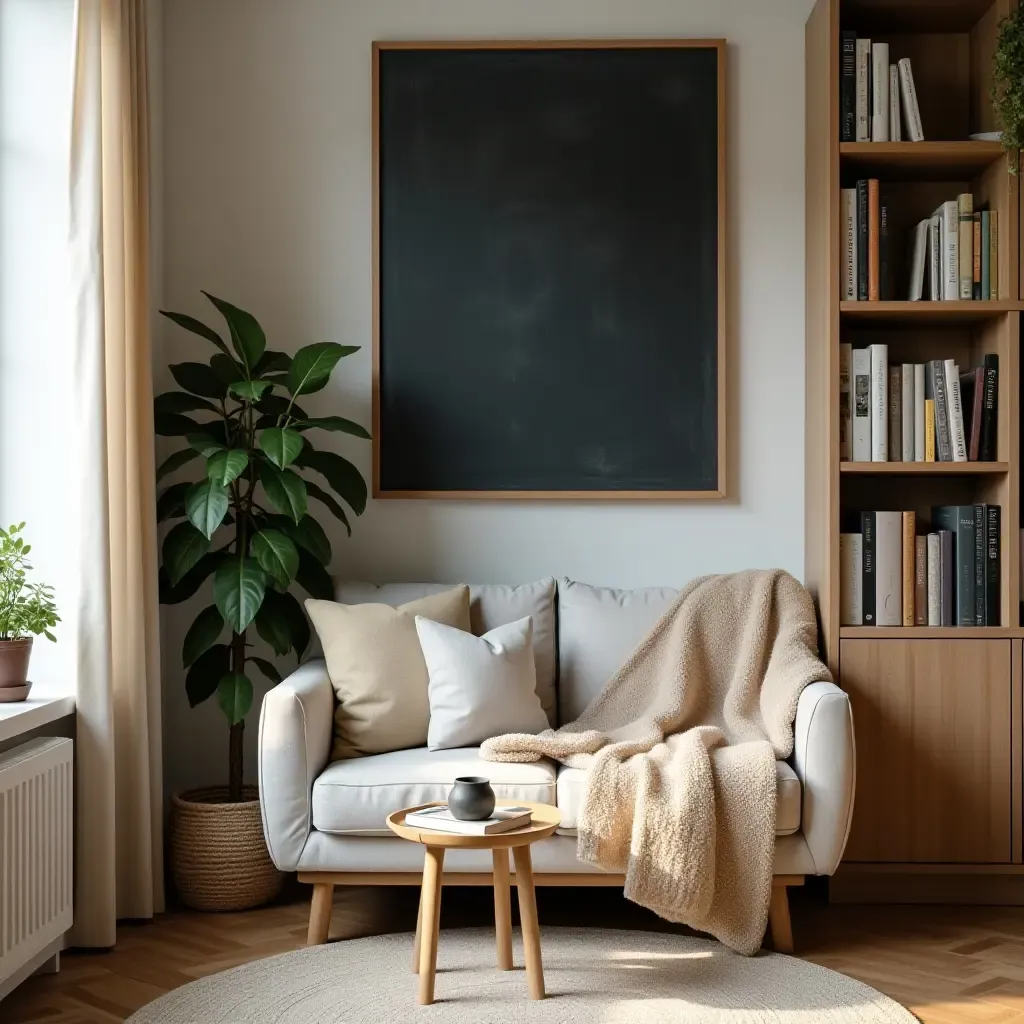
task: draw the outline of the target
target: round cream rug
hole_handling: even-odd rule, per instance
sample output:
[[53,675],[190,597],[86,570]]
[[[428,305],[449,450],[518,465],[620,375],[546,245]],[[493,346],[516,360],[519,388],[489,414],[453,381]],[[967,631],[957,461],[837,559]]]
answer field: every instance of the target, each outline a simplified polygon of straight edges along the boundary
[[515,971],[497,970],[494,933],[482,928],[441,932],[434,1005],[416,1005],[417,976],[410,971],[412,935],[400,934],[342,941],[264,959],[182,986],[144,1007],[129,1019],[129,1024],[349,1024],[422,1021],[462,1024],[504,1024],[518,1022],[605,1024],[655,1024],[689,1022],[841,1024],[913,1024],[915,1018],[888,997],[842,974],[787,956],[766,953],[750,958],[739,957],[713,941],[669,934],[591,929],[541,928],[547,999],[529,1001],[519,933],[515,932]]

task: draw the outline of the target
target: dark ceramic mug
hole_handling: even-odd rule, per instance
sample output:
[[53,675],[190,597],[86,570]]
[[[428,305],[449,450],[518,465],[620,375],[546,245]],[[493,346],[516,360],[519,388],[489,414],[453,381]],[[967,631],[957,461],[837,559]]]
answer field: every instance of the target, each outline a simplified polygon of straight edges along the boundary
[[470,821],[487,820],[492,814],[495,807],[495,795],[488,779],[481,777],[458,777],[448,796],[448,805],[452,814],[456,819]]

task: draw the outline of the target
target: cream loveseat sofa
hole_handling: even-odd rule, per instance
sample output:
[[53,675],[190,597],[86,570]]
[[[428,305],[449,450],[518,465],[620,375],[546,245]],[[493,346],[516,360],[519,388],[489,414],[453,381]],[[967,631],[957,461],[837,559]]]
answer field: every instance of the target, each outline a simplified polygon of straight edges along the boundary
[[[309,934],[310,943],[326,942],[334,884],[420,884],[423,848],[393,836],[386,827],[385,816],[399,808],[444,799],[457,775],[488,776],[499,797],[557,804],[563,821],[556,835],[533,846],[535,882],[549,885],[622,884],[622,876],[605,874],[576,858],[575,824],[585,773],[546,761],[528,764],[485,762],[474,748],[430,752],[424,747],[329,763],[335,697],[323,660],[311,660],[265,695],[259,731],[259,788],[267,844],[275,865],[314,885]],[[612,590],[552,578],[521,586],[471,586],[473,631],[478,634],[528,615],[533,617],[538,696],[553,726],[574,719],[622,664],[677,594],[671,589]],[[837,868],[846,842],[854,799],[855,755],[851,710],[846,694],[831,682],[817,682],[804,689],[796,714],[794,756],[777,765],[778,795],[773,894],[770,917],[775,948],[792,949],[786,886],[802,883],[806,874],[829,875]],[[440,584],[338,584],[335,597],[339,602],[401,604],[448,587]],[[491,851],[452,850],[444,863],[447,884],[491,884]]]

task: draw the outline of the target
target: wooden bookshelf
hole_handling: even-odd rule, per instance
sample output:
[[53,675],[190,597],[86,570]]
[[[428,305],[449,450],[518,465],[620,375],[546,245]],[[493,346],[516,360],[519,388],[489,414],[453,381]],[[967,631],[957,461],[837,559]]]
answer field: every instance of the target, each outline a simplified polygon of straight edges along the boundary
[[[1020,253],[1021,211],[1018,182],[999,143],[970,140],[970,134],[997,130],[989,98],[991,63],[998,27],[1016,0],[816,0],[806,30],[806,580],[819,605],[822,654],[853,703],[858,749],[857,803],[847,856],[851,866],[832,889],[843,898],[870,898],[885,887],[871,881],[886,873],[920,872],[935,880],[935,900],[942,900],[944,880],[934,865],[947,864],[968,877],[991,870],[993,864],[1024,865],[1024,630],[1020,616],[1020,315],[1024,309]],[[923,533],[933,504],[999,503],[1002,511],[1000,621],[993,627],[873,627],[840,625],[840,532],[861,511],[875,509],[915,510]],[[846,341],[858,349],[875,342],[889,345],[890,364],[954,357],[961,367],[975,366],[990,352],[999,356],[997,461],[986,463],[841,462],[839,427],[839,346]],[[867,176],[878,178],[889,196],[893,238],[905,238],[912,225],[959,192],[973,192],[977,206],[996,210],[999,217],[998,302],[841,302],[841,189]],[[840,142],[840,31],[889,43],[891,62],[911,58],[927,142]],[[893,262],[905,267],[908,255],[897,249]],[[967,823],[978,834],[963,838]],[[898,278],[896,295],[907,294]]]

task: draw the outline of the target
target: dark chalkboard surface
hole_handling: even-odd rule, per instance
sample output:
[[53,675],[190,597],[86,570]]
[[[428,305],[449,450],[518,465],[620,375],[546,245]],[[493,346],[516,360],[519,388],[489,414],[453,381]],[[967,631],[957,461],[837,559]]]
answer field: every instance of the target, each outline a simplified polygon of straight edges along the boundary
[[724,370],[722,98],[724,43],[634,45],[376,44],[376,157],[375,492],[383,497],[469,493],[490,496],[718,496],[724,494]]

